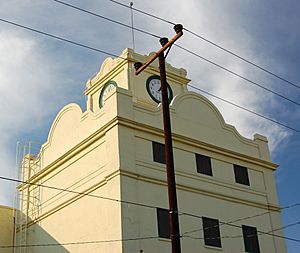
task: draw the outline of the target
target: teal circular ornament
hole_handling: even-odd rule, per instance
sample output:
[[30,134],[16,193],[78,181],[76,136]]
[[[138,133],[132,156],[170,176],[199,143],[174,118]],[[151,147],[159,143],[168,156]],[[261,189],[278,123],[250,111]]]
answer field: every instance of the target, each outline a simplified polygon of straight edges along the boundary
[[104,106],[105,100],[108,94],[110,94],[115,88],[116,90],[117,84],[115,81],[110,80],[106,82],[102,88],[101,93],[100,91],[99,102],[99,108],[102,108]]

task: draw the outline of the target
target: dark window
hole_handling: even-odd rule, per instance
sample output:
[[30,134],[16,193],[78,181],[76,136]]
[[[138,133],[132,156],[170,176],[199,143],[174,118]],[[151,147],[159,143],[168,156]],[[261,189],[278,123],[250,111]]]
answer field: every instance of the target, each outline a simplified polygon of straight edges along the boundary
[[170,238],[170,233],[169,216],[169,210],[165,209],[157,208],[157,217],[158,229],[158,233],[159,237],[164,238]]
[[153,155],[153,159],[155,162],[164,163],[164,164],[166,163],[165,158],[165,149],[164,144],[159,143],[155,142],[152,142]]
[[260,253],[259,246],[258,238],[257,233],[257,229],[254,227],[253,227],[242,225],[243,234],[244,240],[245,251],[247,252],[256,253]]
[[234,165],[234,169],[235,179],[236,182],[242,184],[246,185],[250,185],[249,181],[248,172],[247,168],[242,166],[236,165]]
[[202,217],[203,229],[204,235],[204,239],[205,245],[207,245],[217,247],[221,247],[221,242],[219,226],[219,221],[216,219],[209,218],[205,217]]
[[196,160],[197,172],[200,173],[212,176],[211,161],[210,157],[204,156],[205,155],[196,154]]

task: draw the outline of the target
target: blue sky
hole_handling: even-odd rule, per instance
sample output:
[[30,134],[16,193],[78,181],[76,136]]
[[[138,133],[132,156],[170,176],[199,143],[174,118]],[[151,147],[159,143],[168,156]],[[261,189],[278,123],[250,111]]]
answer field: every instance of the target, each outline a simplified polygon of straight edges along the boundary
[[[107,56],[10,25],[0,21],[0,107],[2,115],[0,123],[0,176],[15,177],[15,149],[17,141],[35,140],[41,143],[45,141],[52,122],[59,110],[68,103],[75,102],[85,108],[85,99],[83,95],[86,81],[99,69],[102,62]],[[183,25],[187,28],[210,40],[287,79],[300,86],[300,45],[299,17],[300,4],[299,0],[273,1],[247,0],[240,1],[234,0],[221,1],[215,0],[158,1],[135,0],[134,7]],[[64,6],[52,0],[12,0],[0,2],[0,18],[14,22],[56,35],[118,55],[127,47],[132,47],[131,31],[124,27],[86,14]],[[174,46],[167,59],[173,66],[185,68],[193,85],[292,127],[300,130],[300,110],[299,106],[257,87],[202,60]],[[274,162],[281,165],[275,175],[281,207],[300,202],[299,192],[300,133],[289,130],[213,98],[208,97],[214,102],[224,116],[226,122],[234,125],[242,135],[251,139],[256,132],[268,137]],[[256,82],[300,104],[300,89],[267,74],[186,32],[178,43],[198,54]],[[69,3],[130,25],[130,10],[107,0],[89,0],[83,1],[69,0]],[[174,33],[171,25],[136,12],[134,18],[134,25],[139,28],[161,36],[173,37]],[[135,31],[135,50],[144,55],[156,50],[160,47],[158,39]],[[14,185],[8,182],[0,181],[0,204],[13,205]],[[283,226],[300,221],[300,206],[283,210]],[[285,236],[300,239],[300,225],[290,227],[285,230]],[[300,243],[287,241],[289,253],[300,252]],[[120,1],[127,5],[129,1]]]

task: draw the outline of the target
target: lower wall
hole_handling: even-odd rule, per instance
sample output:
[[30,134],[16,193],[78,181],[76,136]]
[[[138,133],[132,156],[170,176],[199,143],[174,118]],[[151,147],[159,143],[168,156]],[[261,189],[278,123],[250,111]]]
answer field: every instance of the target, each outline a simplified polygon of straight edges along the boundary
[[[14,209],[9,207],[4,206],[0,206],[0,246],[12,246],[14,242]],[[10,248],[0,248],[0,253],[10,253],[14,252],[12,247]]]

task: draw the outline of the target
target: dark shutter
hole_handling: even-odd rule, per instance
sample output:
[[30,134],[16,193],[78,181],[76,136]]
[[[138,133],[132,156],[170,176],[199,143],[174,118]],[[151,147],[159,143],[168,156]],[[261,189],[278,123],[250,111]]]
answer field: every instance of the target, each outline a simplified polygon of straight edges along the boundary
[[205,246],[206,245],[217,247],[221,247],[221,242],[219,226],[219,221],[216,219],[209,218],[205,217],[202,217],[203,229]]
[[245,251],[247,252],[256,253],[260,253],[258,238],[257,233],[257,229],[254,227],[253,227],[242,225],[243,234],[244,240]]
[[170,233],[169,216],[169,210],[165,209],[157,208],[157,217],[158,229],[158,233],[159,237],[164,238],[170,238]]
[[211,160],[210,157],[205,156],[200,154],[196,154],[196,160],[197,172],[199,173],[208,175],[212,176]]
[[247,168],[242,166],[236,165],[234,165],[234,169],[235,179],[236,182],[242,184],[246,185],[250,185],[249,181],[248,172]]
[[159,143],[155,142],[152,142],[153,158],[153,159],[155,162],[164,163],[164,164],[166,163],[165,158],[165,149],[164,144]]

